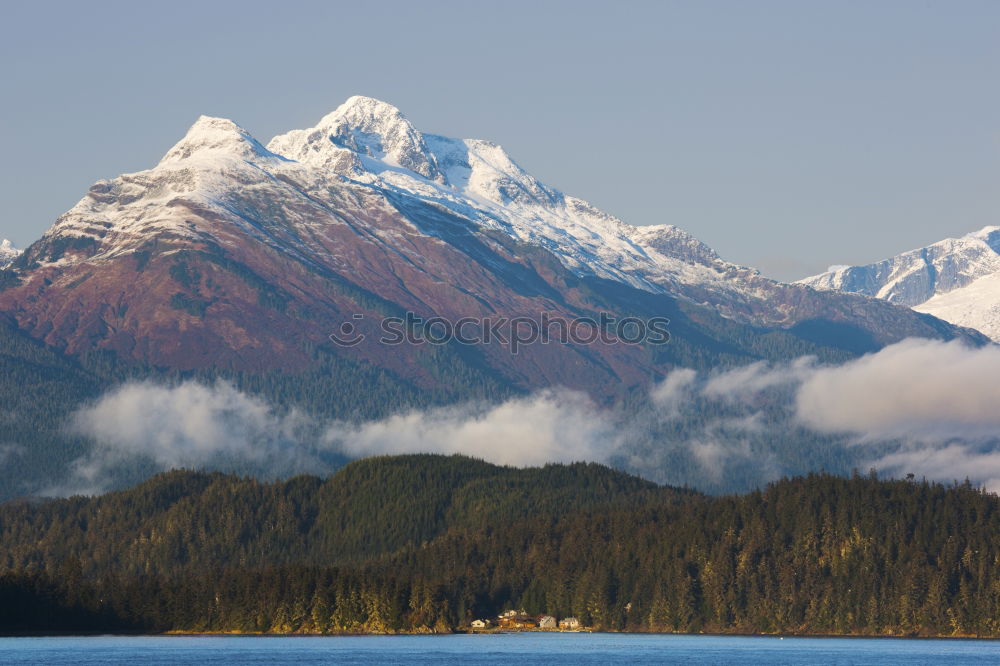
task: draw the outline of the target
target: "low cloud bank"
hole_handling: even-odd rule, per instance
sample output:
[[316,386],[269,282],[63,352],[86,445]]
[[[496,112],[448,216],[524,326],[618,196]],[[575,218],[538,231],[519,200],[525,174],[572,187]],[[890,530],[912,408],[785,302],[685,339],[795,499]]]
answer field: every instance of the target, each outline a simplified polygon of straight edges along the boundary
[[932,441],[951,438],[994,438],[1000,435],[1000,346],[969,348],[958,342],[944,343],[934,341],[911,339],[840,366],[815,369],[806,379],[797,395],[797,413],[804,423],[820,431],[833,432],[851,432],[871,438],[903,438]]
[[363,424],[319,420],[276,408],[221,381],[211,386],[190,382],[169,386],[143,382],[123,385],[76,412],[69,427],[96,442],[93,451],[76,462],[72,481],[61,492],[95,492],[105,488],[115,466],[140,458],[155,469],[181,467],[268,471],[273,476],[330,470],[338,457],[425,452],[470,455],[503,465],[528,466],[582,460],[614,463],[656,480],[719,489],[753,485],[784,475],[824,467],[832,470],[846,455],[891,474],[913,474],[939,480],[968,479],[1000,491],[1000,347],[970,348],[956,342],[908,340],[838,366],[823,366],[810,356],[775,365],[761,362],[723,372],[701,373],[680,368],[651,388],[641,407],[603,409],[579,392],[556,388],[494,404],[474,403],[406,412]]
[[873,461],[873,465],[878,469],[890,471],[898,475],[911,473],[918,477],[946,481],[961,481],[968,479],[994,493],[1000,493],[1000,453],[995,442],[984,446],[979,446],[956,442],[935,445],[908,446]]
[[237,471],[268,470],[275,475],[291,474],[310,468],[324,468],[310,442],[315,439],[313,421],[296,411],[279,413],[262,399],[250,396],[221,381],[211,386],[189,381],[172,386],[143,382],[125,384],[109,392],[96,402],[75,411],[69,426],[71,432],[94,439],[95,448],[74,463],[71,478],[62,487],[50,489],[54,494],[87,493],[98,492],[106,488],[115,469],[125,463],[141,462],[155,470],[207,467]]
[[851,433],[861,445],[887,440],[899,441],[900,450],[872,459],[872,466],[896,474],[910,473],[938,480],[963,480],[967,478],[994,492],[1000,491],[1000,345],[972,349],[958,342],[946,343],[913,338],[838,367],[820,368],[802,384],[796,399],[797,416],[804,424],[819,431]]
[[494,405],[475,403],[408,412],[357,425],[339,421],[320,421],[295,411],[281,412],[258,397],[250,396],[221,381],[211,385],[190,382],[169,386],[148,382],[128,383],[74,413],[69,426],[71,432],[93,439],[94,449],[74,463],[70,480],[45,490],[46,494],[90,494],[104,491],[125,466],[145,465],[144,469],[206,468],[281,476],[331,471],[338,460],[381,454],[422,453],[465,454],[508,466],[536,466],[551,462],[604,461],[621,444],[609,412],[600,410],[584,393],[553,389]]
[[147,383],[127,384],[106,395],[95,404],[76,413],[73,422],[74,429],[122,452],[148,455],[164,466],[183,466],[202,461],[208,456],[219,454],[239,454],[256,460],[266,455],[270,446],[294,436],[296,416],[277,417],[269,405],[260,399],[251,397],[222,382],[210,387],[190,381],[171,387]]
[[[683,403],[704,405],[706,399],[738,407],[752,423],[767,429],[769,437],[800,428],[837,439],[852,447],[868,447],[870,454],[861,453],[866,464],[892,474],[912,474],[945,481],[969,479],[997,492],[1000,486],[1000,346],[973,348],[957,342],[910,339],[838,366],[824,366],[807,356],[785,364],[756,363],[725,372],[699,376],[689,372],[674,379],[669,378],[650,393],[654,400],[666,401],[674,415]],[[700,456],[717,464],[719,446],[703,447]],[[718,427],[719,419],[705,425],[706,432]]]
[[482,458],[494,463],[518,466],[536,466],[551,462],[594,461],[604,462],[621,444],[611,415],[600,410],[585,394],[566,390],[546,390],[529,397],[515,399],[496,405],[466,405],[426,410],[417,410],[354,427],[337,425],[328,429],[325,440],[352,456],[427,452],[449,454],[457,453]]

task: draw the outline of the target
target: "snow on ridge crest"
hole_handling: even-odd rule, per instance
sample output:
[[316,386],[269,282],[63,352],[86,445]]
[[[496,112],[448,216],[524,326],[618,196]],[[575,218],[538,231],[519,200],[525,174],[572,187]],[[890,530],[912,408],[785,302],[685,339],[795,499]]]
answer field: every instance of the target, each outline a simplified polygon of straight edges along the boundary
[[245,159],[265,157],[277,157],[263,146],[246,130],[231,120],[227,119],[202,115],[189,129],[183,138],[166,153],[159,163],[161,165],[177,162],[193,157],[222,152]]
[[966,234],[966,237],[977,238],[983,238],[993,234],[994,233],[1000,231],[1000,226],[988,225],[976,231]]
[[[458,139],[420,132],[396,106],[370,97],[353,96],[321,119],[315,127],[291,131],[273,138],[266,146],[270,151],[313,167],[334,171],[340,175],[372,184],[381,179],[399,185],[408,172],[437,186],[500,205],[518,202],[549,206],[562,204],[563,195],[539,182],[516,163],[502,147],[490,141],[474,139]],[[416,181],[404,184],[405,189],[422,187]]]
[[483,225],[501,229],[521,241],[551,249],[571,271],[621,281],[651,292],[674,291],[678,283],[703,284],[707,280],[723,291],[742,291],[742,287],[723,277],[746,270],[722,260],[713,250],[677,227],[662,225],[644,230],[625,223],[590,204],[543,184],[517,164],[500,145],[487,140],[459,139],[420,132],[395,106],[369,97],[354,96],[322,118],[315,127],[278,135],[267,144],[268,150],[321,171],[331,171],[347,179],[381,189],[394,190],[444,206]]

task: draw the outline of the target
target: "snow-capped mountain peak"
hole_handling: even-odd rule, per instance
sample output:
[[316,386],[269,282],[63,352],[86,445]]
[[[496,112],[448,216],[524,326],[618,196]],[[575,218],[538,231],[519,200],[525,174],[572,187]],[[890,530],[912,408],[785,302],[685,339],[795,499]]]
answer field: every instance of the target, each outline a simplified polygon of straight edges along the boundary
[[826,273],[803,279],[802,283],[818,289],[836,290],[862,294],[910,306],[916,306],[939,294],[945,294],[965,286],[981,277],[1000,271],[1000,227],[989,226],[957,238],[949,238],[922,248],[908,251],[884,261],[862,266],[836,266]]
[[801,283],[823,290],[835,290],[863,294],[906,305],[956,324],[977,329],[995,340],[1000,341],[1000,226],[988,226],[957,238],[949,238],[922,248],[915,249],[874,264],[859,266],[832,266],[828,272],[805,279]]
[[17,249],[10,240],[4,239],[0,243],[0,268],[4,268],[14,261],[21,253],[21,250]]
[[584,201],[566,196],[538,181],[520,166],[495,142],[473,139],[457,139],[421,133],[394,105],[366,97],[352,97],[312,128],[292,131],[273,138],[266,149],[320,171],[331,171],[356,182],[429,200],[491,228],[500,228],[523,241],[555,250],[572,270],[620,280],[654,291],[659,290],[643,277],[624,273],[620,264],[625,255],[636,261],[648,261],[644,251],[627,236],[632,228]]
[[[433,156],[428,149],[423,136],[395,106],[370,97],[354,96],[327,115],[313,128],[292,131],[274,138],[268,145],[269,150],[308,165],[328,169],[349,177],[355,177],[364,169],[375,171],[381,170],[370,162],[405,169],[428,179],[439,182],[444,181]],[[362,166],[359,156],[368,157],[369,165]]]
[[160,161],[160,165],[170,164],[195,157],[199,158],[216,156],[220,153],[245,159],[277,156],[270,152],[244,129],[234,122],[228,119],[201,115],[182,139],[170,149]]
[[563,196],[538,181],[516,163],[502,147],[493,142],[475,139],[458,139],[423,133],[415,127],[399,109],[388,103],[369,97],[355,96],[321,119],[315,127],[292,131],[273,138],[268,144],[268,150],[311,166],[332,171],[349,178],[380,185],[389,184],[406,189],[443,187],[452,192],[504,206],[513,202],[548,205],[561,203]]
[[[213,211],[217,214],[231,212],[231,188],[234,181],[242,184],[241,196],[271,188],[273,181],[268,172],[277,172],[292,165],[290,161],[269,151],[246,130],[232,120],[202,115],[153,168],[96,182],[76,205],[57,219],[43,237],[50,240],[59,238],[71,248],[74,244],[91,243],[100,249],[95,258],[107,258],[130,253],[160,234],[192,238],[211,231],[211,227],[198,229],[190,220],[198,218],[191,213]],[[38,264],[68,264],[87,259],[88,252],[59,251],[31,257]]]

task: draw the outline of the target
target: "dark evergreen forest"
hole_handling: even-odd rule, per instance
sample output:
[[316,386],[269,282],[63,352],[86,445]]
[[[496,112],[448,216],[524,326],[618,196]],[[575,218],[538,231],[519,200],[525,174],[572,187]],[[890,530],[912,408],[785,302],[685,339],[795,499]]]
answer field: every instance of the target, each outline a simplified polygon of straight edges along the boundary
[[160,631],[310,633],[452,631],[509,608],[579,618],[588,626],[603,630],[943,636],[1000,636],[1000,498],[964,484],[944,485],[917,480],[880,480],[873,474],[845,478],[822,474],[783,480],[755,493],[717,497],[661,486],[594,464],[554,465],[536,469],[505,468],[462,457],[406,456],[358,460],[327,479],[304,476],[272,483],[226,475],[177,471],[161,475],[130,489],[98,497],[0,504],[0,632]]

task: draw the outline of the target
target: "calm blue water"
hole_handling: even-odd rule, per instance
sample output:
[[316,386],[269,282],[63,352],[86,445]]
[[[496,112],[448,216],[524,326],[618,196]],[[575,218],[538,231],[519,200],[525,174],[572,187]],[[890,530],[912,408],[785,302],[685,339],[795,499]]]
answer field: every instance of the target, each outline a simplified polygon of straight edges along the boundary
[[921,664],[1000,664],[1000,642],[945,640],[839,639],[598,634],[514,634],[380,637],[220,637],[216,636],[0,638],[0,661],[4,664],[139,664],[143,666],[165,664],[463,664],[573,665],[617,663],[640,664],[739,664],[743,666],[782,664],[878,664],[883,666]]

